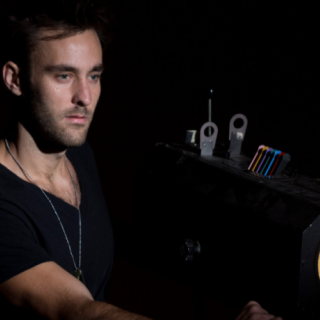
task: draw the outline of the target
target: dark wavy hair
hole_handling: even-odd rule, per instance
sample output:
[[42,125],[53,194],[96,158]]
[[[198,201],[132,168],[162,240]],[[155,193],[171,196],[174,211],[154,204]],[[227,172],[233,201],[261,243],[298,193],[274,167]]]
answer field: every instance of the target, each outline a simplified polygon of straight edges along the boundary
[[[3,64],[8,61],[13,61],[19,66],[22,74],[28,74],[30,70],[31,54],[36,48],[37,44],[40,40],[50,40],[64,38],[91,29],[95,30],[99,38],[103,48],[110,42],[113,36],[112,29],[114,18],[111,8],[105,0],[45,0],[39,1],[13,0],[11,4],[1,8],[2,40],[5,45],[2,54]],[[45,37],[41,37],[41,31],[48,31],[55,31],[52,36]]]

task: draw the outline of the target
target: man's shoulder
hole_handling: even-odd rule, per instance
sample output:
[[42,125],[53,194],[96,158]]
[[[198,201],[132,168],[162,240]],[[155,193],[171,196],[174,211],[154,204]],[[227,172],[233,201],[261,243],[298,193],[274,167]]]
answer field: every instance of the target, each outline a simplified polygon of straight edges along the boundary
[[93,151],[89,143],[89,142],[86,141],[83,145],[76,147],[72,147],[68,148],[67,152],[67,156],[69,157],[73,164],[86,166],[95,167],[95,159]]
[[77,173],[81,175],[83,174],[92,176],[96,176],[98,175],[96,163],[93,151],[89,143],[85,142],[84,144],[78,147],[73,147],[69,148],[67,152],[67,156],[71,161],[75,168]]
[[78,147],[72,147],[68,148],[67,155],[69,157],[73,158],[78,162],[95,162],[94,154],[89,142],[87,140],[84,144]]
[[0,165],[0,199],[5,198],[7,198],[7,195],[10,194],[12,195],[17,194],[24,191],[27,183],[23,181],[17,176],[3,165],[1,163]]
[[84,158],[90,157],[94,157],[92,148],[88,141],[85,142],[85,143],[80,146],[74,147],[69,147],[67,151],[67,155],[74,155],[81,156]]

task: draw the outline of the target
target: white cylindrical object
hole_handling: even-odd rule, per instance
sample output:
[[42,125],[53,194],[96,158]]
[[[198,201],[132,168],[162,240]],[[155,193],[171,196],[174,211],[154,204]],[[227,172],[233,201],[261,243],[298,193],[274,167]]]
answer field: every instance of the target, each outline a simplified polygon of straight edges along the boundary
[[187,130],[187,132],[186,143],[190,143],[194,144],[196,141],[196,136],[197,130]]

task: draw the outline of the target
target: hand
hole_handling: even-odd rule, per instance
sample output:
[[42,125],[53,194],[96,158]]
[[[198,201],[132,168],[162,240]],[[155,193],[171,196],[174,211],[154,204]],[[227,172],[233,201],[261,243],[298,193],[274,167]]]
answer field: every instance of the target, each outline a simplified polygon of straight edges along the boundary
[[282,320],[282,318],[280,317],[275,317],[274,315],[270,314],[264,309],[260,306],[260,304],[254,301],[251,301],[247,303],[247,304],[236,319],[237,320]]

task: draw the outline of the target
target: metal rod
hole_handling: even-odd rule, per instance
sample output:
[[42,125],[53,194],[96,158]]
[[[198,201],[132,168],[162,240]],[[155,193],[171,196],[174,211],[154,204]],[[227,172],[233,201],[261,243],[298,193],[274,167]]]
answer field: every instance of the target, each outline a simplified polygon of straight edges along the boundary
[[[212,116],[212,109],[211,102],[211,98],[209,98],[209,105],[208,107],[209,111],[208,109],[209,117],[209,122],[211,122]],[[209,127],[209,136],[213,135],[212,134],[212,129],[213,128]]]

